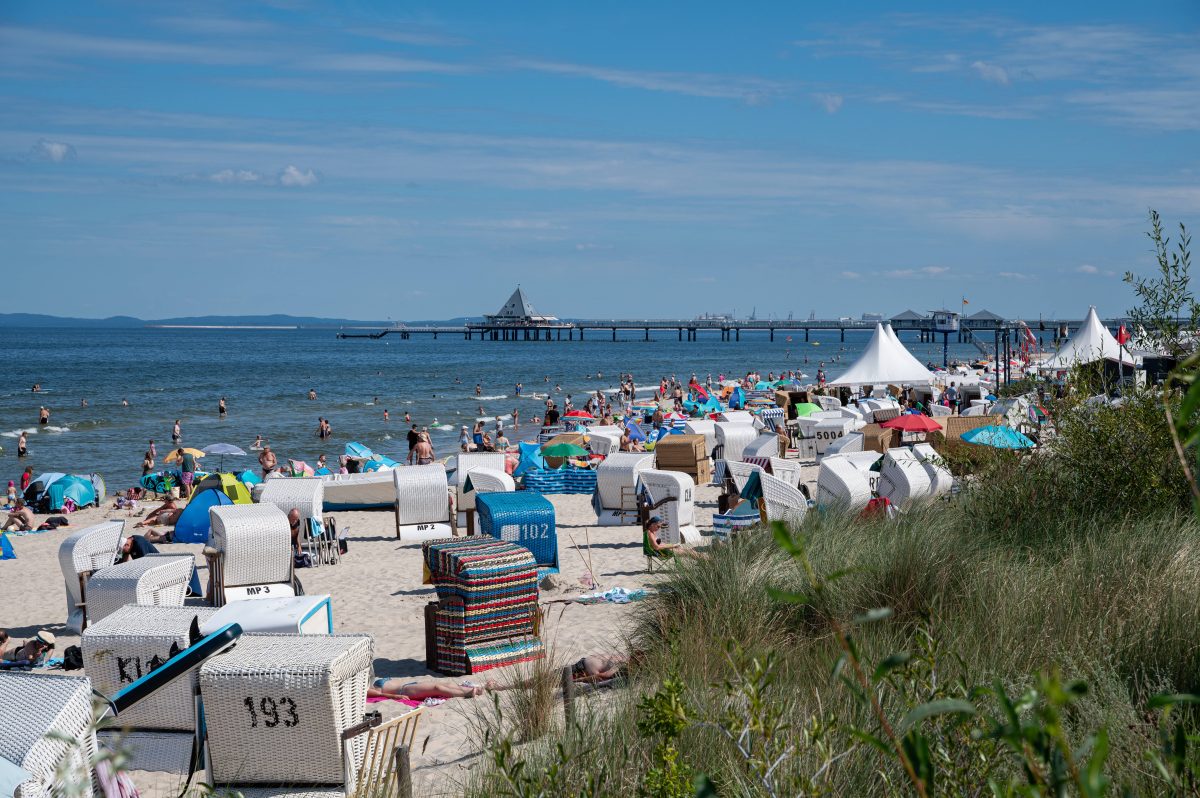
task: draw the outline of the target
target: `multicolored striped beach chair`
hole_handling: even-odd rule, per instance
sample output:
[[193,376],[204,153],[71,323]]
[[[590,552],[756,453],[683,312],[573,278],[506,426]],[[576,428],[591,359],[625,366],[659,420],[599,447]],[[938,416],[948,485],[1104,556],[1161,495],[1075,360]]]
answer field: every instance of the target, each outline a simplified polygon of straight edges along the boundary
[[473,673],[493,668],[541,658],[545,653],[537,632],[538,604],[538,573],[533,554],[523,546],[482,536],[474,536],[462,539],[423,542],[423,559],[439,598],[438,602],[426,606],[427,663],[431,669],[450,674]]

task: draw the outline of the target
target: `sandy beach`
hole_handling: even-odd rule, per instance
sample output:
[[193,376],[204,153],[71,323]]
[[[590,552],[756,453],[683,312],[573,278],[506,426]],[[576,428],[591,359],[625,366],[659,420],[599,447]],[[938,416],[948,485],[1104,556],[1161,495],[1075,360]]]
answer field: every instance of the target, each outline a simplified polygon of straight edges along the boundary
[[[433,587],[422,584],[420,544],[397,541],[391,512],[340,512],[331,514],[348,534],[350,549],[339,565],[297,571],[307,594],[331,594],[336,632],[368,634],[374,638],[374,674],[379,677],[420,677],[433,674],[425,668],[424,605],[435,598]],[[554,578],[558,586],[540,593],[546,620],[543,635],[552,662],[562,666],[588,653],[623,649],[622,633],[631,605],[573,603],[569,599],[593,591],[586,583],[588,556],[600,589],[652,587],[656,578],[645,571],[640,527],[597,527],[588,495],[550,495],[555,508],[561,573]],[[53,630],[59,641],[55,656],[80,640],[62,627],[66,614],[65,591],[57,557],[60,543],[69,532],[107,519],[126,517],[126,512],[113,509],[111,498],[100,508],[90,507],[70,515],[71,526],[60,530],[11,538],[18,559],[0,563],[0,627],[7,628],[15,640],[30,637],[40,629]],[[413,758],[415,794],[431,796],[462,793],[457,786],[477,760],[481,744],[471,718],[491,707],[486,699],[455,699],[424,710]],[[178,795],[176,780],[135,772],[136,782],[146,796]],[[702,486],[697,491],[696,520],[700,529],[710,529],[719,490]],[[161,552],[194,554],[202,583],[207,579],[200,544],[164,544]],[[516,681],[518,666],[487,671],[485,678]],[[405,710],[399,703],[371,704],[389,718]],[[129,517],[127,530],[139,519]]]

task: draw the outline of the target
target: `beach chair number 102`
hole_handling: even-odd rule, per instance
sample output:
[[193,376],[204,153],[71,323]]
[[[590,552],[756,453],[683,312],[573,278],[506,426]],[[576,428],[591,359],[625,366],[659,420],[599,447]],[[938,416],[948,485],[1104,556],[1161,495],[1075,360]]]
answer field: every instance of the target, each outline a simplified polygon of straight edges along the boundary
[[299,722],[295,701],[288,697],[282,697],[277,701],[268,697],[261,698],[257,705],[252,697],[246,697],[243,702],[250,714],[251,728],[258,728],[260,711],[263,718],[263,725],[268,728],[275,728],[281,724],[287,728],[295,727]]

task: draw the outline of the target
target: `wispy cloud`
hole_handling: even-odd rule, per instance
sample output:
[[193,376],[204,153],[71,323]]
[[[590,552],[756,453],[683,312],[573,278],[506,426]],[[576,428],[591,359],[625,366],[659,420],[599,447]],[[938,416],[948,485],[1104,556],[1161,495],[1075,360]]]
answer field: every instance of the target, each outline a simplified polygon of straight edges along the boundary
[[19,65],[34,62],[74,60],[81,56],[105,58],[116,60],[231,65],[263,63],[264,55],[250,48],[206,46],[180,42],[92,35],[14,26],[0,26],[0,61]]
[[336,53],[307,58],[298,66],[306,70],[321,71],[383,73],[425,73],[458,74],[470,72],[474,69],[468,65],[429,60],[378,54]]
[[862,278],[862,274],[856,271],[848,270],[844,270],[840,272],[840,276],[846,279],[851,280],[859,280]]
[[927,267],[893,269],[884,271],[882,275],[892,278],[900,278],[920,276],[938,276],[946,273],[950,271],[949,267],[941,266],[925,266]]
[[1075,269],[1076,272],[1084,274],[1094,275],[1099,273],[1100,271],[1096,266],[1089,264],[1082,264]]
[[75,148],[70,144],[65,142],[46,139],[42,138],[32,148],[31,153],[34,158],[59,163],[76,159],[77,155]]
[[214,183],[225,184],[244,184],[261,183],[264,179],[260,173],[250,170],[238,169],[240,170],[228,169],[224,169],[208,175],[208,179]]
[[844,102],[844,97],[839,94],[817,93],[812,96],[824,109],[828,114],[834,114],[841,108]]
[[294,165],[288,165],[281,172],[278,179],[281,185],[289,187],[305,187],[313,185],[318,182],[318,176],[310,169],[306,170],[302,170]]
[[416,27],[399,25],[395,27],[382,27],[378,29],[362,28],[351,28],[348,32],[361,37],[407,45],[437,47],[461,46],[467,44],[468,40],[461,37],[440,32]]
[[157,19],[157,24],[168,29],[177,30],[192,34],[227,36],[247,36],[273,32],[279,28],[271,22],[257,20],[210,16],[174,16]]
[[570,63],[535,60],[519,60],[512,63],[516,68],[553,74],[583,77],[623,87],[701,97],[739,100],[751,105],[761,104],[788,92],[790,87],[785,83],[759,78],[697,73],[638,71]]
[[1010,84],[1009,76],[1007,72],[1003,67],[980,60],[976,60],[971,64],[971,68],[984,80],[1006,86]]

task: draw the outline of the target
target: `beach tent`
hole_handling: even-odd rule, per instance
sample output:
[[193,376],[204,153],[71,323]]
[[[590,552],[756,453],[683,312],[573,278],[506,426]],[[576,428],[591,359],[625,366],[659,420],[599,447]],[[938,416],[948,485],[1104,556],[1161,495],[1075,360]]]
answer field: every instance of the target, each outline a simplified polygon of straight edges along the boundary
[[883,385],[892,384],[903,385],[930,384],[934,379],[932,373],[907,351],[890,327],[879,323],[863,352],[849,369],[828,385],[836,386]]
[[234,475],[229,473],[214,473],[206,476],[195,485],[192,492],[193,497],[205,490],[212,488],[221,491],[236,504],[249,504],[252,500],[246,485]]
[[1071,335],[1054,356],[1042,364],[1040,368],[1056,370],[1068,369],[1078,365],[1104,360],[1129,366],[1135,366],[1135,359],[1127,350],[1123,350],[1114,337],[1099,319],[1095,307],[1091,306],[1081,328]]
[[541,454],[539,444],[528,442],[519,442],[519,460],[512,473],[513,478],[521,476],[531,469],[540,469],[544,471],[547,467],[544,458]]
[[[735,387],[729,398],[728,404],[730,409],[742,409],[745,405],[746,397],[741,387]],[[716,412],[720,412],[719,408]]]
[[35,504],[46,492],[52,483],[66,476],[66,473],[56,472],[47,472],[39,475],[31,481],[24,494],[25,501],[29,504]]
[[231,505],[235,502],[222,491],[215,488],[209,488],[194,495],[182,512],[175,525],[174,540],[178,543],[207,543],[211,529],[209,509],[214,506]]
[[245,470],[238,475],[238,479],[245,485],[251,486],[262,483],[262,478],[254,472],[250,470]]
[[1021,433],[1009,427],[990,425],[969,430],[961,435],[961,439],[969,443],[1004,449],[1027,449],[1036,446],[1033,441]]
[[95,487],[89,475],[64,475],[49,485],[46,492],[49,510],[55,512],[62,510],[67,499],[71,499],[78,508],[97,503],[97,496]]
[[643,442],[647,440],[647,436],[636,422],[631,421],[626,424],[626,429],[630,437],[631,441],[639,441]]

